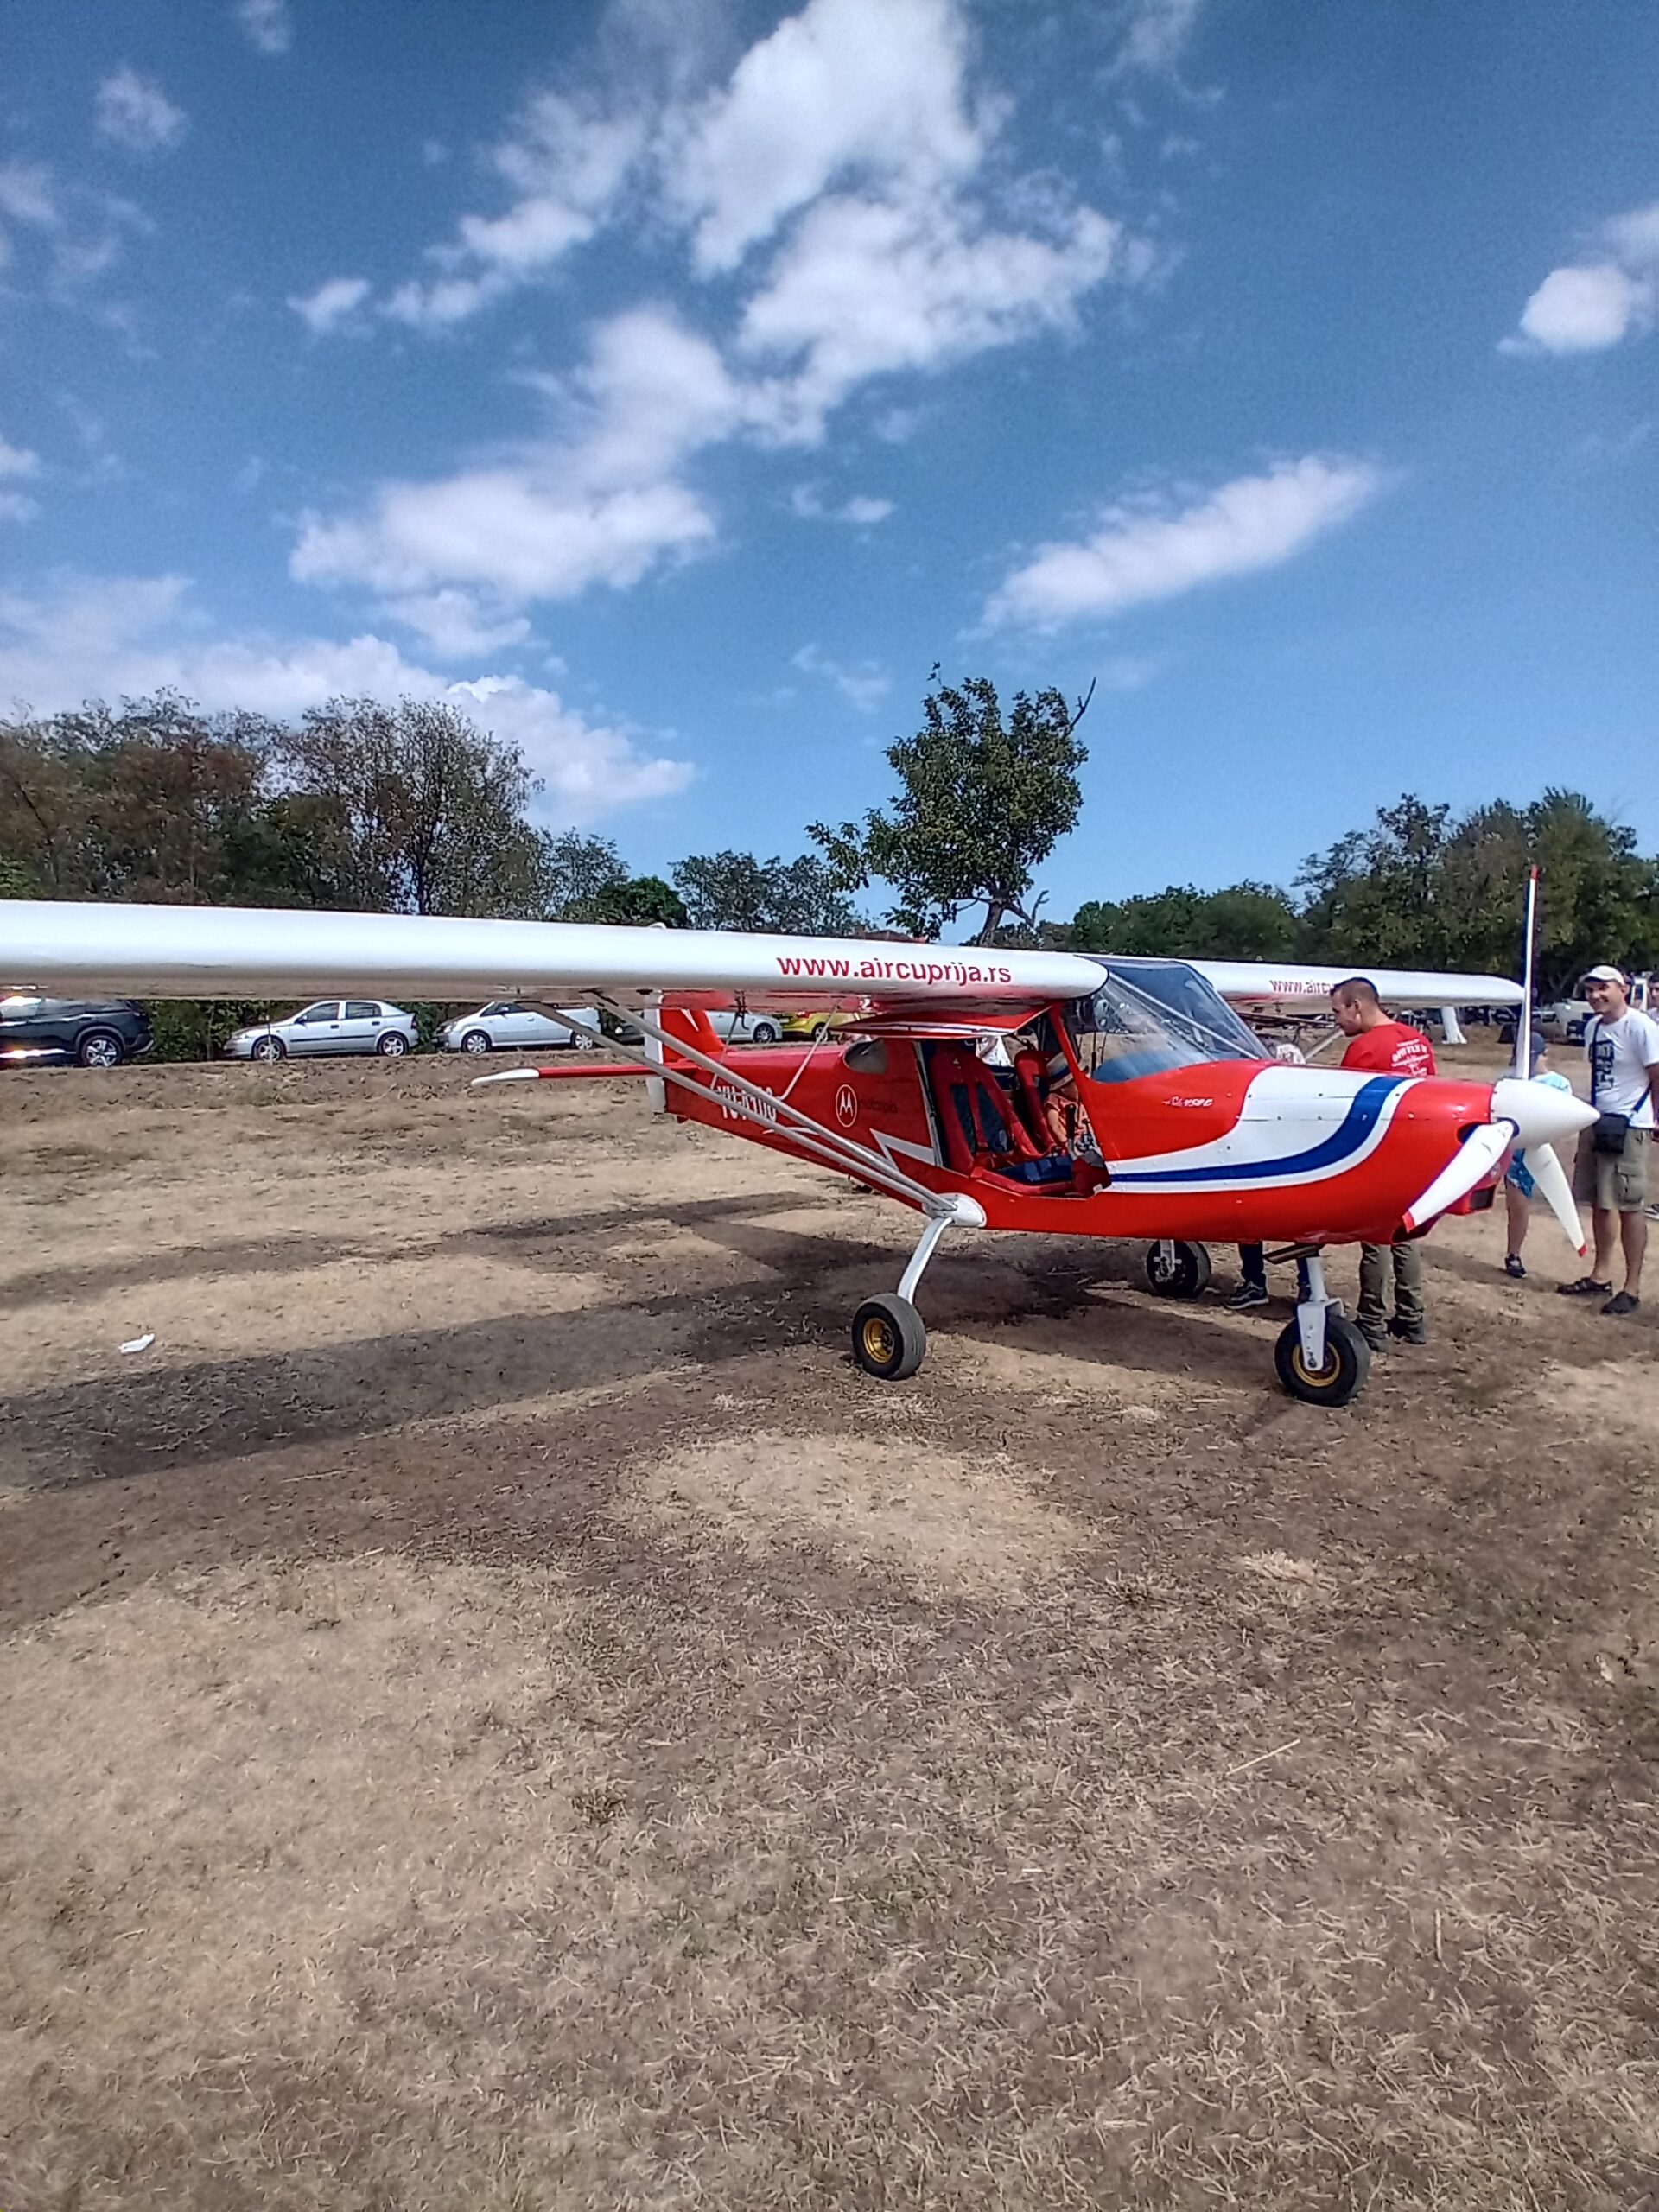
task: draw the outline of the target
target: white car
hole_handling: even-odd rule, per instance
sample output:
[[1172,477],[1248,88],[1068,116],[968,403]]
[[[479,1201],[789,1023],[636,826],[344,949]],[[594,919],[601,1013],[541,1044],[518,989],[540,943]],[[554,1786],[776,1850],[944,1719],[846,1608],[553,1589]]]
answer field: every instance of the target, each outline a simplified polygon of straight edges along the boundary
[[723,1040],[734,1043],[772,1044],[780,1040],[783,1033],[783,1017],[778,1015],[740,1014],[735,1009],[710,1010],[708,1017],[717,1035]]
[[[443,1050],[480,1054],[493,1050],[524,1050],[577,1046],[588,1041],[561,1019],[533,1005],[504,1000],[492,1003],[447,1024],[439,1031],[437,1040]],[[598,1017],[584,1007],[558,1010],[570,1018],[596,1027]]]
[[233,1033],[223,1047],[226,1057],[273,1062],[289,1057],[360,1054],[400,1057],[416,1049],[416,1027],[414,1015],[390,1003],[366,1000],[332,1000],[315,1003],[279,1021],[245,1027]]

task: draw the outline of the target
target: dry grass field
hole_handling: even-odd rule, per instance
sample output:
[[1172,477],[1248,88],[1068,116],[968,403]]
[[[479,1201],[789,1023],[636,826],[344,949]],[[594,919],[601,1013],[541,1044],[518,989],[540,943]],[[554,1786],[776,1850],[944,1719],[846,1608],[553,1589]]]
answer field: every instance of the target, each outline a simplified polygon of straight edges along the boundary
[[1623,2212],[1659,2202],[1659,1326],[1605,1322],[1548,1294],[1570,1256],[1541,1219],[1526,1284],[1504,1280],[1496,1220],[1446,1224],[1430,1243],[1431,1345],[1389,1354],[1355,1408],[1321,1414],[1275,1393],[1269,1319],[1146,1297],[1128,1249],[950,1238],[924,1287],[933,1348],[915,1382],[882,1387],[852,1370],[844,1335],[856,1299],[894,1282],[908,1220],[827,1176],[649,1119],[635,1089],[465,1090],[465,1066],[419,1063],[12,1075],[0,1094],[0,2205],[5,2212],[830,2212],[830,2208],[1379,2207],[1389,2212]]

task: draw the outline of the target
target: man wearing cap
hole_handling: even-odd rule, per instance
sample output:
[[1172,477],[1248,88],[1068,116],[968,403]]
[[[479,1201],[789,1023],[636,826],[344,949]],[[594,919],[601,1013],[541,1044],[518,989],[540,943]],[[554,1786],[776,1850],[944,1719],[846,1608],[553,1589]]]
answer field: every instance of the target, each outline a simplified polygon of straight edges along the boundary
[[[1649,1166],[1655,1146],[1656,1096],[1659,1094],[1659,1022],[1630,1006],[1627,978],[1618,968],[1605,963],[1589,969],[1582,982],[1592,1014],[1584,1036],[1590,1074],[1590,1101],[1601,1118],[1580,1135],[1573,1179],[1574,1197],[1591,1205],[1594,1243],[1594,1272],[1561,1287],[1564,1295],[1604,1300],[1599,1311],[1609,1317],[1625,1317],[1637,1311],[1648,1228],[1645,1214]],[[1613,1290],[1612,1267],[1616,1243],[1623,1246],[1623,1288]]]

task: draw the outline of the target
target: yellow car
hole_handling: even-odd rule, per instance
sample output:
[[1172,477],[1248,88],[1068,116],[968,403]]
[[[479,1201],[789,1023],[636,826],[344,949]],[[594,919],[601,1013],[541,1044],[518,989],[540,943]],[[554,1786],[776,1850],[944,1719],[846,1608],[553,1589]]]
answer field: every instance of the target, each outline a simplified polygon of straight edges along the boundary
[[848,1013],[825,1013],[819,1011],[783,1018],[782,1034],[785,1039],[809,1043],[823,1031],[833,1032],[851,1026],[858,1017]]

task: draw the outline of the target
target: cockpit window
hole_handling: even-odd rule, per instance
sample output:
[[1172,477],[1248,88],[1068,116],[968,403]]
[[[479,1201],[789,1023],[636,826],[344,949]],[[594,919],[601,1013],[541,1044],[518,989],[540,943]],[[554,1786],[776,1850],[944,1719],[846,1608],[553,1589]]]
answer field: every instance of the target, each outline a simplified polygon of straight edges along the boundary
[[1265,1055],[1261,1043],[1197,971],[1181,963],[1113,959],[1095,994],[1069,1008],[1067,1017],[1081,1066],[1096,1082],[1118,1082],[1217,1060],[1261,1060]]

